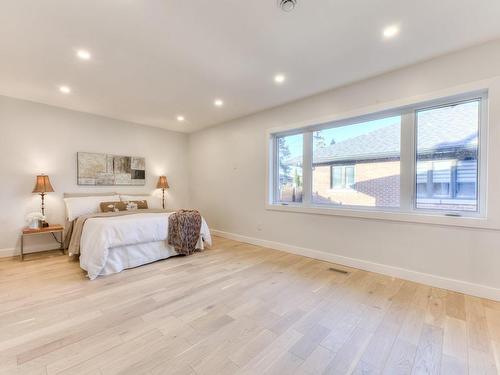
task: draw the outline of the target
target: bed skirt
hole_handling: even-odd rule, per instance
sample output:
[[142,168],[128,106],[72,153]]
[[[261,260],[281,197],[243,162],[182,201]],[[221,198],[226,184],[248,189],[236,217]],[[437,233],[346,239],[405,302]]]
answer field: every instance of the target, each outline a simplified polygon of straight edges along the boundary
[[[157,241],[131,245],[121,246],[110,248],[106,263],[99,276],[109,275],[120,272],[126,269],[137,267],[146,264],[178,255],[173,247],[167,244],[166,241]],[[83,269],[85,269],[84,265],[81,265]]]

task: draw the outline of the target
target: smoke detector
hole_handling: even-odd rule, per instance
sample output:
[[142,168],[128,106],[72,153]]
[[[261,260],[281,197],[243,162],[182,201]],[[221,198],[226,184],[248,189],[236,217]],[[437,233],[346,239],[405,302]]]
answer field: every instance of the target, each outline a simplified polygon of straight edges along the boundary
[[297,3],[297,0],[278,0],[278,5],[284,12],[288,12],[292,11],[295,7]]

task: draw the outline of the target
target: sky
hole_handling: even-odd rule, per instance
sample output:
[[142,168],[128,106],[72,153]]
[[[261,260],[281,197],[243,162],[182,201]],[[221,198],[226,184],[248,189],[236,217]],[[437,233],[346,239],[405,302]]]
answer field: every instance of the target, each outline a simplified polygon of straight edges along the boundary
[[[394,116],[355,124],[327,129],[321,131],[321,135],[324,137],[326,145],[329,145],[334,138],[336,143],[352,138],[369,133],[375,130],[401,122],[401,116]],[[303,143],[303,134],[298,134],[286,137],[286,142],[289,146],[290,154],[291,158],[302,155]]]

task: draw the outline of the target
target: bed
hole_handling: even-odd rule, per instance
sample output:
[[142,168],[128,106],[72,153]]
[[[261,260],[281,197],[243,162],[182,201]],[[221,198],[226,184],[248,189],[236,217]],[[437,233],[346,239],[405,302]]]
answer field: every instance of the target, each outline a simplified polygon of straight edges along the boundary
[[[87,199],[71,199],[65,198],[70,233],[67,235],[76,237],[71,239],[72,242],[78,241],[78,247],[68,242],[68,250],[70,255],[79,256],[80,267],[88,272],[88,277],[92,280],[98,277],[120,272],[124,270],[178,255],[173,246],[168,244],[168,234],[169,216],[174,213],[155,208],[153,209],[136,210],[132,212],[117,212],[99,213],[94,203],[104,200],[110,201],[120,196],[94,196]],[[202,218],[200,233],[195,249],[202,250],[207,246],[211,246],[211,235],[206,221]],[[73,201],[85,209],[74,208]],[[81,228],[77,232],[76,227]]]

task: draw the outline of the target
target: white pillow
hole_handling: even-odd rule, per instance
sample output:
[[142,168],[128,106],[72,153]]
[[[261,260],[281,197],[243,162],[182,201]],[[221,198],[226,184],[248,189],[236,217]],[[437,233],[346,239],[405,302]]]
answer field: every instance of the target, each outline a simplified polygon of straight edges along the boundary
[[66,207],[67,219],[70,221],[72,221],[80,216],[88,214],[100,212],[100,203],[102,202],[119,201],[120,199],[119,195],[98,196],[78,197],[70,197],[64,199]]
[[120,200],[123,201],[137,201],[146,200],[148,205],[148,208],[157,209],[161,209],[162,207],[162,202],[160,197],[153,196],[149,195],[120,195]]

